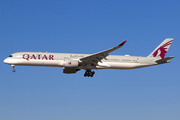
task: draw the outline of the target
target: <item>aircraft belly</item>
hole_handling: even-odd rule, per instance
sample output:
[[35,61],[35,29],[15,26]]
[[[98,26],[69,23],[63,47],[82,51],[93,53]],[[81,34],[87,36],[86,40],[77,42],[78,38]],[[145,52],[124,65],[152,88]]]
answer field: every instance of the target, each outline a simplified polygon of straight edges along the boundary
[[110,66],[108,69],[133,69],[145,67],[149,66],[153,66],[152,65],[139,63],[118,63],[108,62],[110,63],[106,63]]

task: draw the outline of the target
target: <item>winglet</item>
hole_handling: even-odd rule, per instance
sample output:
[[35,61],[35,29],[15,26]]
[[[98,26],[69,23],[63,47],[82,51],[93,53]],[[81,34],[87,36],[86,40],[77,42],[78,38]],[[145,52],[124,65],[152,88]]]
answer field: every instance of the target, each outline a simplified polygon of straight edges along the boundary
[[117,46],[122,46],[128,41],[126,40],[124,41],[120,44]]

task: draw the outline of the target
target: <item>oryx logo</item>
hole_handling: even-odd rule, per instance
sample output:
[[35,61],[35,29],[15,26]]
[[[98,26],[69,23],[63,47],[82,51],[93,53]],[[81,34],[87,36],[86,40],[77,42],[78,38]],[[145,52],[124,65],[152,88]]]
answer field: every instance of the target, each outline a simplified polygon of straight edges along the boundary
[[169,47],[171,44],[173,40],[172,40],[168,42],[159,47],[153,54],[154,57],[160,56],[162,59],[164,58],[167,52]]
[[71,65],[73,63],[69,62],[68,64]]

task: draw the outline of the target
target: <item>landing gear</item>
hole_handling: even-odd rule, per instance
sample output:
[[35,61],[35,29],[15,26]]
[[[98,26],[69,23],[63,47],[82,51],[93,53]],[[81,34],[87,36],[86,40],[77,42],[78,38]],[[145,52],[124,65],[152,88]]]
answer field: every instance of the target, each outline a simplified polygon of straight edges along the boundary
[[15,69],[15,65],[10,65],[13,67],[13,70],[11,71],[15,72],[16,70]]
[[89,68],[88,71],[87,69],[84,75],[84,77],[88,76],[89,77],[93,77],[95,73],[95,72],[90,70]]

